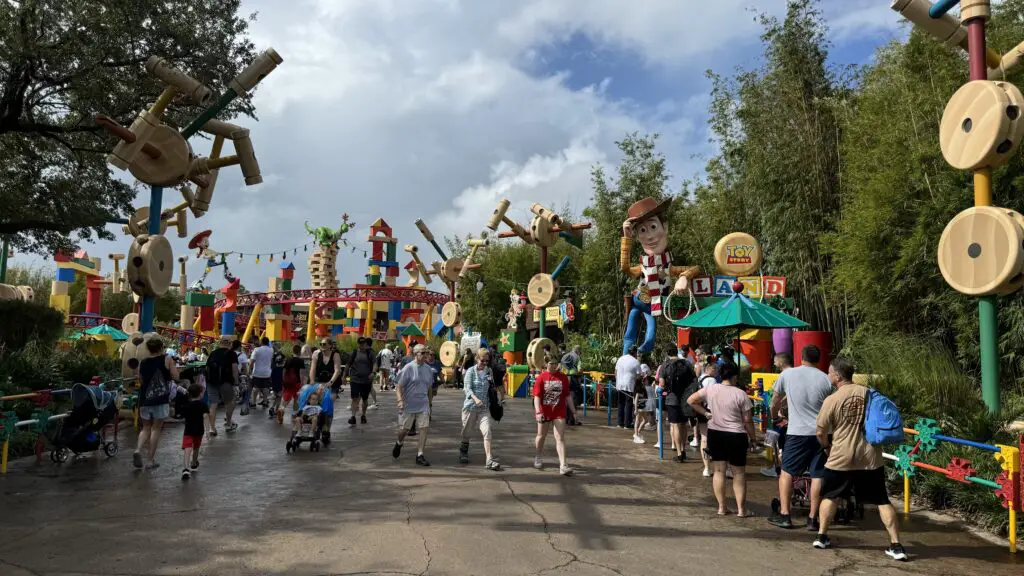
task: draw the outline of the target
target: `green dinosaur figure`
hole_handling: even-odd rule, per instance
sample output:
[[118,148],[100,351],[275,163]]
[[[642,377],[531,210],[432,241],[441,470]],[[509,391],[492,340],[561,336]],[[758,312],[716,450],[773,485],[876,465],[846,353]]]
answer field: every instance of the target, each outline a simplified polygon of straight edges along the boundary
[[307,220],[305,226],[306,231],[314,237],[320,246],[329,246],[334,244],[356,224],[348,221],[349,217],[346,213],[342,215],[342,222],[337,231],[325,226],[312,228]]

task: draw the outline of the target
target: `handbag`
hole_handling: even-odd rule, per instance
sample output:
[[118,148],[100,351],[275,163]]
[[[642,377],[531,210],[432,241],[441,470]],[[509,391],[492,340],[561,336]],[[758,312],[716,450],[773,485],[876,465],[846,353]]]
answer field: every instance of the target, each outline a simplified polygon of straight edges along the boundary
[[490,381],[490,385],[488,391],[488,402],[491,418],[495,421],[500,421],[503,416],[503,406],[500,401],[498,395],[492,371]]

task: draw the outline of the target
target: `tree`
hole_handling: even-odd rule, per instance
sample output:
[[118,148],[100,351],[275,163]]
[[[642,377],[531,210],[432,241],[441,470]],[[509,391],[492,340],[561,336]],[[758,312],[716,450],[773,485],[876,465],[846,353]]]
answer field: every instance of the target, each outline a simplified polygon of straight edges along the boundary
[[[253,46],[246,35],[250,19],[238,16],[240,0],[164,0],[160,2],[113,0],[102,2],[63,0],[11,0],[0,3],[0,162],[6,169],[0,172],[0,235],[9,235],[15,248],[45,254],[74,247],[76,241],[111,237],[103,228],[107,222],[128,212],[137,191],[112,176],[104,158],[115,142],[94,123],[96,114],[105,114],[124,124],[130,124],[139,111],[151,105],[163,88],[159,82],[145,73],[143,64],[152,55],[163,57],[215,91],[236,75],[254,56]],[[199,112],[198,108],[180,101],[168,110],[167,121],[182,126]],[[226,117],[254,112],[250,102],[240,98],[221,114]]]

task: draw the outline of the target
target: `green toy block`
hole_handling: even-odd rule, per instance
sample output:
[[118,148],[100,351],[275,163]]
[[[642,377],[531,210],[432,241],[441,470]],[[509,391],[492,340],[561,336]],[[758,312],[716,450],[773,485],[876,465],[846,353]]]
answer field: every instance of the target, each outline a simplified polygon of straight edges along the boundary
[[264,307],[264,311],[269,314],[281,314],[281,304],[271,304]]
[[336,308],[332,310],[332,319],[342,319],[346,318],[346,308]]
[[525,351],[528,345],[528,341],[527,332],[508,329],[503,329],[499,340],[498,347],[499,352],[520,352]]
[[286,279],[281,280],[280,287],[280,291],[288,291],[292,290],[292,279]]
[[366,284],[371,285],[380,285],[380,274],[367,274],[365,276],[366,280]]
[[396,243],[387,243],[386,246],[386,260],[391,261],[396,261]]
[[201,307],[212,307],[215,303],[215,295],[211,293],[187,292],[184,299],[186,305]]

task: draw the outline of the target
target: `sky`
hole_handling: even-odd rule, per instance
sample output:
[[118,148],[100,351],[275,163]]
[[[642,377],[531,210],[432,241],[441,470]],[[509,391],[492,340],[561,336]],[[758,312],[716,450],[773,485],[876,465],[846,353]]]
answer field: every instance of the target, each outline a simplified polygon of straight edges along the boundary
[[[228,259],[231,269],[251,291],[263,291],[280,262],[281,251],[312,241],[303,225],[337,227],[344,212],[358,225],[346,237],[359,251],[339,254],[338,273],[342,286],[360,281],[366,272],[369,225],[379,217],[389,222],[399,242],[400,265],[408,261],[400,245],[415,242],[428,262],[436,256],[412,223],[422,217],[437,237],[480,233],[500,198],[511,200],[510,217],[526,225],[532,202],[582,211],[591,198],[590,172],[595,163],[614,168],[619,158],[614,142],[630,132],[660,133],[659,148],[667,156],[674,191],[682,179],[697,177],[714,149],[706,125],[709,85],[703,73],[708,69],[727,74],[739,67],[754,68],[761,49],[753,10],[782,15],[785,0],[633,0],[289,0],[242,0],[243,11],[259,13],[249,32],[259,51],[271,45],[285,60],[260,86],[254,99],[260,121],[242,118],[235,121],[249,129],[265,182],[246,187],[237,166],[221,170],[210,211],[201,220],[189,219],[189,234],[211,228],[211,249],[276,255],[274,264],[251,257]],[[831,28],[832,60],[843,65],[868,63],[876,47],[905,34],[899,15],[889,9],[889,0],[822,0],[821,7]],[[120,233],[117,241],[82,245],[93,255],[127,251],[130,241]],[[306,256],[299,248],[294,288],[309,287]],[[40,258],[16,254],[13,265],[46,266]],[[188,253],[187,242],[168,233],[177,256]],[[201,275],[204,267],[191,252],[190,281]],[[208,283],[218,288],[222,283],[215,270]],[[147,192],[135,204],[149,204]]]

